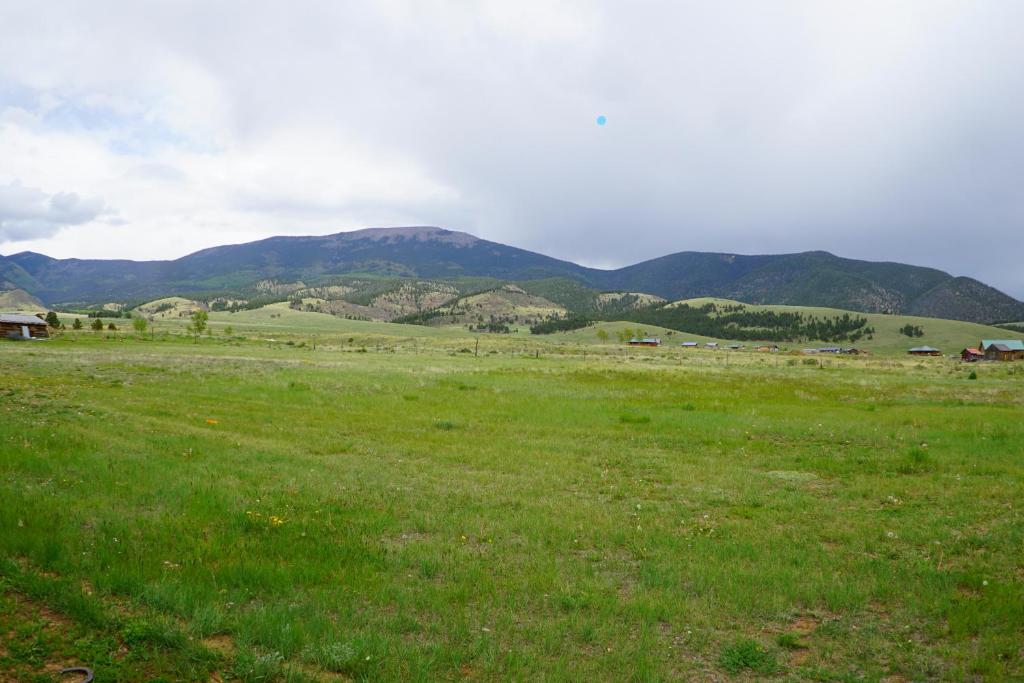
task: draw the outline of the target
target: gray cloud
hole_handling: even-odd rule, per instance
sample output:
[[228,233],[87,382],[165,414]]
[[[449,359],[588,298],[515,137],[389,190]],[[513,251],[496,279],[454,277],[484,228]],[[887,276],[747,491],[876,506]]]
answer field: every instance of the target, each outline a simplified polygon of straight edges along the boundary
[[83,199],[74,193],[62,192],[49,194],[37,189],[29,188],[16,182],[0,186],[0,241],[17,241],[35,239],[52,236],[65,227],[87,223],[95,219],[105,212],[104,203],[95,199]]
[[[1024,3],[1008,0],[705,2],[409,2],[349,3],[332,0],[293,7],[270,3],[50,3],[18,9],[0,29],[0,78],[37,91],[127,93],[148,107],[138,120],[152,120],[161,140],[185,139],[212,157],[246,157],[230,171],[266,167],[247,186],[181,188],[181,194],[221,196],[227,211],[245,196],[244,221],[263,210],[257,236],[288,228],[321,232],[393,221],[442,225],[574,260],[610,267],[683,249],[755,253],[824,249],[855,258],[905,261],[970,275],[1024,298],[1024,195],[1019,190],[1024,152],[1024,49],[1019,39]],[[336,171],[350,143],[358,143],[368,174],[375,155],[391,160],[366,199],[345,191]],[[443,192],[428,201],[413,187],[389,207],[386,176],[406,163]],[[290,153],[262,147],[285,131]],[[323,206],[337,210],[337,222],[325,221]],[[201,239],[218,243],[217,231],[208,228]],[[218,225],[231,225],[230,215],[218,215]]]

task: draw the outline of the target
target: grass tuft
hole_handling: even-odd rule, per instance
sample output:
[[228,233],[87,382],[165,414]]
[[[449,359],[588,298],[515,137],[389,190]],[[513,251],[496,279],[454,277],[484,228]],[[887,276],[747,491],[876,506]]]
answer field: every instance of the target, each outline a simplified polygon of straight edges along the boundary
[[802,649],[804,646],[796,634],[789,632],[785,632],[778,635],[776,639],[776,644],[780,647],[789,650],[793,650]]
[[242,683],[274,683],[283,679],[285,675],[284,657],[278,652],[259,653],[252,650],[246,650],[239,653],[234,664],[232,675]]
[[903,461],[897,465],[896,471],[900,474],[907,475],[920,474],[928,472],[935,468],[931,457],[927,451],[920,447],[913,447],[907,451]]
[[730,674],[738,674],[745,670],[764,675],[771,675],[777,673],[781,670],[775,655],[757,642],[748,638],[743,638],[731,642],[722,649],[719,660],[720,666]]

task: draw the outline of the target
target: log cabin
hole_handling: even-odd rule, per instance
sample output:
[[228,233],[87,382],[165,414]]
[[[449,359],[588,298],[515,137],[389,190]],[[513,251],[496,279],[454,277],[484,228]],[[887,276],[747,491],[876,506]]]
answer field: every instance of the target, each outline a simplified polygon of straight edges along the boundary
[[48,325],[44,320],[37,316],[13,313],[0,313],[0,337],[20,339],[28,339],[49,338]]

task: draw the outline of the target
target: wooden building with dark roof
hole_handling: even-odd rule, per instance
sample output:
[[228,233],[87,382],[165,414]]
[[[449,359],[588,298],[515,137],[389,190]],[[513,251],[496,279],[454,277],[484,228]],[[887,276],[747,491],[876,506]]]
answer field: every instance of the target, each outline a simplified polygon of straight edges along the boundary
[[47,322],[37,316],[14,313],[0,313],[0,337],[19,339],[49,338]]
[[1018,339],[1010,340],[991,340],[983,339],[980,344],[979,348],[983,353],[986,360],[1012,361],[1017,360],[1024,360],[1024,341]]

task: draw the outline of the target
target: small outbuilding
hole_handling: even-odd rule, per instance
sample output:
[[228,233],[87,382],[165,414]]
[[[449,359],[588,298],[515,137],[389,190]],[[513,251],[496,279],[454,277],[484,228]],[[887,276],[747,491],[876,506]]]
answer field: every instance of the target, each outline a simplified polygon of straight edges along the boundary
[[940,356],[942,355],[940,350],[929,346],[921,346],[919,347],[914,347],[908,350],[909,355],[922,356]]
[[47,322],[37,316],[14,313],[0,313],[0,336],[15,339],[28,339],[49,338]]
[[1020,340],[985,340],[983,339],[979,348],[987,360],[1011,361],[1024,359],[1024,341]]
[[686,342],[682,342],[679,346],[686,348],[695,348],[698,346],[698,342],[690,341]]
[[976,362],[984,359],[984,354],[980,349],[974,348],[966,348],[961,351],[960,355],[963,362]]
[[631,346],[646,346],[657,347],[662,343],[660,338],[643,337],[645,338],[631,338],[628,343]]

